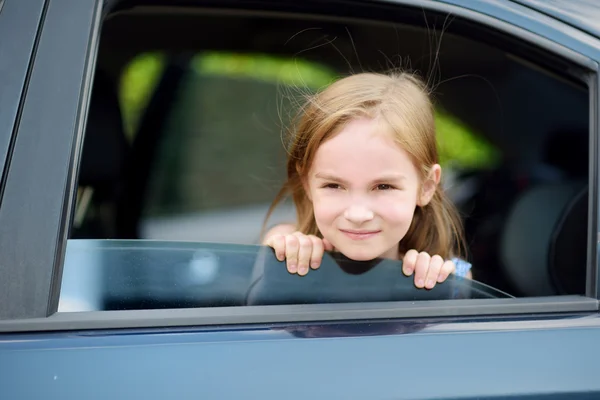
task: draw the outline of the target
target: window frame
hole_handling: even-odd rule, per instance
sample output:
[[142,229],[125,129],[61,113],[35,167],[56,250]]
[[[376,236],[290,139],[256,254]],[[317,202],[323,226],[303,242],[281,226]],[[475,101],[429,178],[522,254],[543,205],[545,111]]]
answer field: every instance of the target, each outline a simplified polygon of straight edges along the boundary
[[[54,0],[46,5],[37,47],[16,133],[0,211],[0,311],[0,319],[31,317],[43,318],[57,311],[66,238],[73,208],[78,160],[86,117],[100,24],[101,0],[83,0],[73,3],[63,0]],[[64,12],[68,8],[71,19],[69,24],[64,24]],[[61,69],[56,66],[56,59],[61,59]]]
[[598,159],[600,156],[600,140],[598,136],[600,129],[600,73],[597,73],[590,86],[590,127],[589,174],[590,186],[588,202],[588,217],[591,221],[588,227],[588,265],[586,277],[586,294],[593,298],[600,299],[600,219],[600,197],[599,193],[600,187],[600,165]]
[[4,0],[0,0],[0,38],[17,37],[18,41],[0,40],[0,54],[11,54],[11,57],[0,58],[0,85],[4,94],[0,98],[0,122],[0,203],[2,198],[3,186],[8,171],[6,167],[10,159],[11,150],[14,145],[14,132],[22,105],[23,96],[26,89],[26,83],[31,72],[31,61],[35,52],[40,25],[42,20],[45,6],[45,0],[36,0],[27,7],[21,2],[10,2],[7,6]]
[[[598,94],[600,83],[600,69],[596,60],[600,60],[600,43],[574,29],[538,13],[524,15],[517,12],[524,7],[517,5],[478,5],[486,11],[467,1],[441,2],[395,0],[395,4],[451,13],[502,32],[563,57],[579,67],[575,74],[588,83],[590,100],[590,219],[588,241],[588,284],[586,296],[560,296],[498,300],[448,300],[412,303],[408,302],[287,306],[226,307],[205,309],[184,309],[86,312],[80,313],[57,313],[66,243],[74,205],[78,168],[99,38],[103,3],[99,0],[80,0],[71,10],[77,17],[72,24],[62,24],[59,10],[67,0],[55,0],[49,4],[27,96],[24,101],[22,118],[6,183],[7,194],[0,210],[0,238],[14,237],[13,232],[17,232],[18,241],[0,239],[0,291],[9,302],[0,302],[0,332],[201,325],[258,324],[282,322],[382,319],[393,318],[478,316],[486,314],[535,317],[542,314],[565,313],[598,313],[599,253],[596,245],[598,220],[598,184],[597,159],[600,149],[596,139],[599,125]],[[485,14],[496,7],[504,7],[498,19]],[[58,88],[64,98],[59,101],[53,99]],[[55,59],[60,59],[64,68],[55,68]],[[58,58],[55,50],[68,48]],[[28,194],[31,198],[27,205],[22,201]],[[48,139],[46,133],[51,131],[56,138]]]

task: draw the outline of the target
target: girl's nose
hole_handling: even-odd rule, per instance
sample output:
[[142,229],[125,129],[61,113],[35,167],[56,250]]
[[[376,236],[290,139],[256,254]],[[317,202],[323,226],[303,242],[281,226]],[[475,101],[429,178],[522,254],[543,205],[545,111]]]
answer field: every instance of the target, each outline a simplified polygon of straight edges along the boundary
[[374,217],[374,213],[368,208],[361,205],[352,205],[345,210],[344,217],[351,222],[355,224],[361,224],[368,221],[372,220]]

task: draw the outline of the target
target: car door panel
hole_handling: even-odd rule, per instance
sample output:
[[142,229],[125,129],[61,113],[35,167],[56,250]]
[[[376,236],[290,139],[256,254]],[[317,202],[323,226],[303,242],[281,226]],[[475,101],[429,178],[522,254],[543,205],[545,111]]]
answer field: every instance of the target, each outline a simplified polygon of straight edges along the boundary
[[[316,325],[278,329],[255,329],[207,332],[150,330],[145,332],[38,335],[0,343],[0,370],[6,371],[2,376],[2,389],[7,398],[88,399],[125,398],[162,399],[212,398],[315,399],[427,399],[500,398],[572,398],[576,395],[600,396],[600,381],[593,366],[600,356],[600,350],[596,344],[599,332],[598,318],[571,321],[582,326],[573,328],[550,321],[548,327],[526,328],[526,322],[509,323],[514,329],[506,329],[506,322],[463,324],[461,331],[453,331],[449,325],[395,321],[370,330],[374,336],[360,336],[368,324],[358,324],[343,336],[338,332],[327,338],[328,331],[336,332],[336,326]],[[315,338],[298,337],[310,329]],[[29,384],[24,385],[21,380],[26,369]]]

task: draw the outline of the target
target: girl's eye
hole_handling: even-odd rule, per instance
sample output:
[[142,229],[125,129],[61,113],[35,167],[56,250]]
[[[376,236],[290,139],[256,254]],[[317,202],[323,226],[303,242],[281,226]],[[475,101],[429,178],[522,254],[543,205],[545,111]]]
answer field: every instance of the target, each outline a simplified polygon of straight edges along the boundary
[[323,188],[332,189],[339,189],[340,187],[340,185],[332,183],[327,184],[323,185]]
[[380,184],[376,186],[377,190],[389,190],[394,188],[391,185],[387,184]]

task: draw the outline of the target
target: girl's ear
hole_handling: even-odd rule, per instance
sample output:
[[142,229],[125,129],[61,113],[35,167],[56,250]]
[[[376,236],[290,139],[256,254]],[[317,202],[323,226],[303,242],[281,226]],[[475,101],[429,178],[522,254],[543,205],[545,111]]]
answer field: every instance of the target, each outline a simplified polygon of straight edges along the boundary
[[431,169],[429,174],[426,178],[422,185],[421,190],[417,203],[418,206],[423,207],[427,205],[431,201],[440,182],[441,178],[441,167],[439,164],[435,164]]

